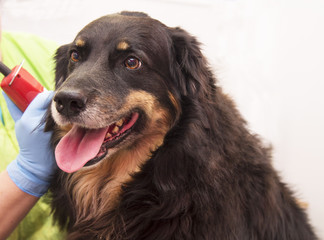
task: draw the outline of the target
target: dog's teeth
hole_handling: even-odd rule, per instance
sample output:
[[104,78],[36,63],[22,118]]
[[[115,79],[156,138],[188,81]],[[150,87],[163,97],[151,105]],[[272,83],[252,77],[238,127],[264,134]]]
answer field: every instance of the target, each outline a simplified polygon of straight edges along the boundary
[[117,126],[115,126],[112,131],[113,134],[117,134],[119,131],[119,127]]
[[124,119],[120,119],[119,121],[115,123],[117,125],[115,126],[121,127],[123,125],[124,121]]
[[107,133],[105,137],[106,138],[108,138],[112,137],[112,134],[108,132]]

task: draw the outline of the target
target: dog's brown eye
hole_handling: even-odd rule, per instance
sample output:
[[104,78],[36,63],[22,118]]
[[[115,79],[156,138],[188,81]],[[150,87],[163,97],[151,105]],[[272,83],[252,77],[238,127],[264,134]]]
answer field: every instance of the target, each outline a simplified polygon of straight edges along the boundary
[[139,69],[141,66],[141,61],[138,59],[134,57],[130,57],[128,58],[127,58],[125,62],[125,66],[129,69],[134,70]]
[[80,61],[80,54],[76,51],[72,51],[71,56],[71,60],[74,62],[76,62]]

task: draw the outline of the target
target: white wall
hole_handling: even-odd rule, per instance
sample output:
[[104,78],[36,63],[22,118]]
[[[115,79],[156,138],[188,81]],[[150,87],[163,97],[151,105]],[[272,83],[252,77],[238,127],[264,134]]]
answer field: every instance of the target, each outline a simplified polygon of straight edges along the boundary
[[75,0],[66,1],[60,0],[6,0],[4,4],[2,14],[3,26],[4,30],[15,30],[31,32],[64,43],[71,42],[78,31],[86,24],[99,16],[124,10],[133,10],[144,11],[170,26],[181,26],[198,37],[209,60],[226,92],[232,95],[244,115],[249,122],[252,130],[262,135],[267,142],[271,142],[274,148],[274,164],[283,178],[296,192],[298,197],[309,204],[308,211],[311,219],[319,235],[324,239],[324,174],[322,174],[324,167],[324,93],[324,0],[286,0],[282,1],[262,0],[165,0],[156,1],[140,0],[135,1]]

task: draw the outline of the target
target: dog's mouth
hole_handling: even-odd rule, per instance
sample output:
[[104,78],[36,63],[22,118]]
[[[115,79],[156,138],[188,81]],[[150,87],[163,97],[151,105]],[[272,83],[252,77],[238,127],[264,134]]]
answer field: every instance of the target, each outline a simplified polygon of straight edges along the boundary
[[96,156],[85,164],[85,166],[89,166],[94,164],[98,162],[106,156],[109,148],[112,148],[118,144],[126,138],[131,131],[133,127],[139,116],[139,114],[135,112],[124,118],[123,118],[116,122],[110,125],[109,126],[107,131],[103,142],[100,148],[100,150]]
[[139,113],[134,112],[126,116],[104,128],[98,129],[88,129],[75,125],[72,128],[59,142],[55,150],[55,155],[58,166],[64,171],[69,173],[74,172],[85,166],[93,165],[103,159],[108,154],[108,149],[116,147],[128,137],[132,131],[139,117]]

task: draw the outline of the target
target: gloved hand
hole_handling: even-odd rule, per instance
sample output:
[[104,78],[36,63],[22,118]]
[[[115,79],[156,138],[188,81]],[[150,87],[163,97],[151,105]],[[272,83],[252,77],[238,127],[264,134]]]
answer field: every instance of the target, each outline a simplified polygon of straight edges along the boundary
[[53,152],[50,146],[50,139],[53,132],[44,132],[45,123],[42,121],[48,105],[53,97],[53,91],[45,91],[38,94],[23,113],[18,109],[8,97],[4,94],[10,112],[16,123],[15,126],[16,135],[20,149],[20,151],[16,159],[9,164],[7,168],[7,171],[10,177],[19,188],[25,192],[34,196],[39,197],[46,193],[48,189],[50,181],[57,166],[55,160]]

